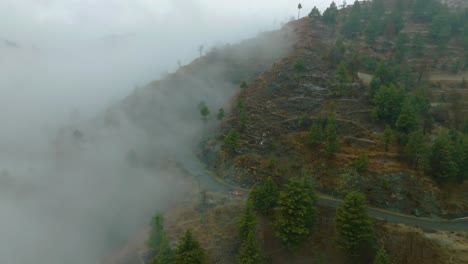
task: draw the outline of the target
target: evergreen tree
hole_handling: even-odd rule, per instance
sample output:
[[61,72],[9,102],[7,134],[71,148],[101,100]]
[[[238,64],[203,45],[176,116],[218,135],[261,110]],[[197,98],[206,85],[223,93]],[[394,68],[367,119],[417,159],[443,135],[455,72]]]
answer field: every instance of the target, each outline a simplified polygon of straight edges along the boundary
[[381,246],[376,255],[374,260],[373,264],[392,264],[392,263],[389,256],[388,255],[384,247],[382,246]]
[[175,252],[170,247],[169,242],[166,236],[164,236],[161,242],[161,244],[158,251],[157,256],[150,261],[149,264],[173,264],[174,262]]
[[362,23],[361,24],[362,18],[362,12],[360,3],[356,0],[352,8],[350,13],[343,26],[343,34],[348,38],[352,39],[354,38],[361,32],[362,28],[361,29]]
[[334,115],[335,114],[331,114],[327,120],[327,124],[325,128],[326,151],[328,155],[333,155],[339,152],[340,148],[338,138],[336,126],[336,121]]
[[342,61],[338,66],[336,72],[337,79],[338,83],[338,89],[340,90],[340,94],[346,92],[346,85],[350,83],[351,82],[351,78],[348,72],[348,68],[347,67],[346,62]]
[[447,132],[445,131],[441,131],[436,138],[433,143],[431,149],[431,153],[429,163],[432,176],[437,180],[442,182],[455,179],[459,172],[457,164],[455,161],[454,152],[454,147]]
[[312,18],[320,18],[321,16],[321,14],[319,10],[315,5],[314,7],[309,14],[309,17]]
[[396,121],[395,126],[402,136],[402,142],[406,144],[406,138],[408,134],[418,129],[419,125],[418,120],[419,120],[417,111],[414,106],[414,104],[410,101],[412,100],[406,99],[401,109],[401,111]]
[[333,1],[330,5],[324,12],[322,17],[325,23],[329,25],[335,25],[336,23],[336,19],[338,15],[338,9],[336,3]]
[[443,53],[445,52],[447,42],[448,42],[451,36],[452,29],[450,23],[450,12],[445,8],[439,11],[432,21],[430,29],[430,34],[433,40],[437,45],[440,52]]
[[318,123],[315,123],[311,126],[308,138],[307,144],[312,147],[316,147],[316,146],[320,145],[323,140],[324,136],[323,133],[324,135],[323,129],[321,124],[317,122]]
[[412,132],[408,135],[408,141],[405,147],[405,157],[409,164],[413,166],[413,168],[418,169],[423,161],[425,160],[428,154],[428,148],[425,143],[426,140],[421,130],[416,131]]
[[424,46],[424,41],[421,35],[422,34],[417,33],[413,36],[412,41],[412,49],[414,53],[417,57],[420,57],[424,55],[425,45]]
[[356,192],[350,192],[336,210],[335,223],[337,234],[337,242],[346,252],[352,256],[358,256],[372,244],[374,238],[373,233],[372,221],[367,214],[367,202],[363,194]]
[[375,17],[383,17],[384,13],[385,13],[384,0],[373,0],[372,3],[372,12]]
[[404,99],[404,93],[401,88],[397,88],[397,87],[393,85],[387,86],[384,85],[379,88],[374,97],[373,101],[375,106],[374,111],[375,115],[378,119],[383,120],[390,124],[394,124],[398,117],[400,113]]
[[240,241],[245,241],[247,238],[249,233],[255,233],[255,229],[256,227],[257,221],[252,201],[248,200],[244,209],[241,217],[239,221],[239,237]]
[[159,248],[164,237],[164,229],[163,225],[164,219],[163,217],[159,212],[152,217],[151,224],[151,230],[150,237],[148,241],[148,246],[153,249],[159,249]]
[[247,120],[247,116],[245,110],[242,110],[240,114],[240,130],[243,131],[245,129]]
[[294,68],[296,71],[297,84],[300,85],[301,75],[301,74],[305,69],[305,63],[303,59],[301,58],[297,60],[294,66]]
[[240,86],[241,89],[245,89],[248,88],[248,85],[246,81],[242,81],[241,85]]
[[217,119],[222,125],[222,122],[225,116],[225,113],[223,108],[220,108],[217,115]]
[[206,103],[202,101],[203,102],[200,102],[198,106],[199,108],[200,114],[202,115],[202,119],[205,121],[206,121],[208,116],[210,113],[209,109],[206,104]]
[[284,187],[283,191],[280,193],[278,213],[275,223],[276,234],[290,250],[297,250],[303,243],[310,233],[312,225],[315,223],[317,216],[317,211],[316,207],[317,201],[315,194],[311,185],[305,178],[299,179],[291,178],[288,183]]
[[276,184],[271,177],[268,177],[261,186],[255,184],[251,189],[249,196],[249,200],[251,200],[255,209],[264,214],[269,212],[276,207],[278,200],[279,196],[279,192],[278,188]]
[[239,264],[259,264],[264,263],[264,259],[260,252],[255,235],[256,234],[252,231],[248,233],[247,237],[243,242],[240,249],[239,254],[238,254],[236,263]]
[[406,33],[400,33],[398,36],[398,38],[396,44],[396,59],[401,62],[405,56],[407,52],[407,44],[409,43],[409,39]]
[[174,264],[203,264],[207,263],[205,250],[204,250],[196,239],[195,239],[190,231],[186,231],[179,241],[179,245],[176,250],[175,255],[175,259]]
[[368,155],[366,151],[361,151],[359,154],[358,158],[355,161],[353,165],[357,172],[362,173],[366,172],[368,170],[369,164],[369,160]]
[[232,150],[235,150],[238,146],[240,135],[236,129],[231,129],[229,133],[226,136],[224,140],[225,145]]
[[393,140],[393,133],[391,127],[387,124],[385,127],[385,129],[383,135],[384,147],[385,151],[388,151],[389,147]]

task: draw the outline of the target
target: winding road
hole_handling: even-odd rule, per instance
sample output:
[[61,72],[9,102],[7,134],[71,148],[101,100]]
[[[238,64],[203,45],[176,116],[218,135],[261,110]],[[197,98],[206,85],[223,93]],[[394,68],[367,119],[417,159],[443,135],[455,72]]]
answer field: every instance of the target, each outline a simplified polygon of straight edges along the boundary
[[[403,214],[396,212],[372,207],[368,207],[368,214],[377,219],[386,221],[389,223],[410,225],[419,227],[423,229],[447,231],[468,231],[468,217],[464,218],[450,220],[433,218],[419,217]],[[192,153],[185,153],[176,156],[178,162],[186,172],[194,177],[202,188],[208,191],[223,192],[227,192],[233,189],[240,189],[248,193],[248,190],[231,185],[211,175],[204,164]],[[318,193],[318,201],[321,206],[336,208],[340,204],[342,200],[324,194]]]

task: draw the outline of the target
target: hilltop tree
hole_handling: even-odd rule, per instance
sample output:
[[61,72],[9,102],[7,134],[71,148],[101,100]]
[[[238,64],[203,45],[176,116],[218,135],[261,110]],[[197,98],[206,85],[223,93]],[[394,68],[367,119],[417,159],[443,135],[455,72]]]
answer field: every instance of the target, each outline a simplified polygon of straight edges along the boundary
[[317,216],[317,207],[316,209],[317,200],[313,188],[307,179],[290,178],[289,182],[285,185],[283,190],[280,194],[278,205],[279,205],[277,217],[274,224],[276,232],[276,234],[290,250],[298,250],[310,233],[312,225],[315,223]]
[[198,48],[199,53],[200,57],[202,57],[204,49],[204,45],[200,45]]
[[205,250],[201,247],[198,241],[193,237],[192,233],[189,230],[180,238],[179,245],[176,250],[175,255],[175,259],[174,264],[188,264],[186,263],[195,264],[203,264],[207,263]]
[[335,222],[335,226],[337,233],[337,241],[341,248],[343,248],[346,252],[352,256],[358,256],[372,244],[374,236],[373,235],[372,219],[367,214],[367,202],[363,194],[356,192],[349,192],[346,196],[342,203],[338,207],[336,211]]
[[361,7],[360,3],[356,0],[352,8],[350,13],[343,26],[343,33],[347,38],[351,39],[355,38],[358,34],[358,33],[362,31],[361,27],[362,25],[361,21],[363,19]]
[[391,260],[386,251],[384,247],[382,246],[381,246],[377,253],[373,262],[373,264],[392,264]]
[[151,231],[150,236],[148,242],[148,246],[153,249],[159,249],[165,235],[164,233],[164,229],[163,225],[164,219],[162,215],[163,214],[157,213],[152,217],[151,222]]
[[302,6],[300,2],[298,5],[298,20],[300,17],[300,11],[302,8]]
[[338,15],[338,9],[336,3],[333,1],[330,5],[324,12],[322,17],[325,23],[329,25],[333,25],[333,27],[336,23],[336,19]]
[[206,121],[207,121],[207,118],[210,113],[210,111],[205,102],[203,101],[201,102],[200,102],[198,106],[200,114],[201,114],[203,120]]
[[255,184],[251,189],[249,196],[249,200],[251,200],[255,209],[264,214],[270,212],[277,204],[279,196],[279,192],[278,188],[276,184],[271,177],[268,177],[262,185]]
[[245,89],[248,88],[248,85],[246,81],[242,81],[241,85],[240,86],[241,89]]
[[321,14],[319,10],[315,5],[314,7],[311,11],[308,16],[311,18],[317,18],[321,17]]
[[236,129],[231,129],[229,133],[226,136],[224,140],[225,145],[232,150],[235,150],[238,146],[240,135]]
[[244,209],[239,221],[239,237],[240,241],[245,241],[248,237],[249,233],[255,233],[255,232],[257,221],[255,214],[254,207],[252,201],[247,200],[246,206]]
[[217,115],[217,119],[220,123],[221,125],[225,116],[225,113],[223,108],[220,108]]

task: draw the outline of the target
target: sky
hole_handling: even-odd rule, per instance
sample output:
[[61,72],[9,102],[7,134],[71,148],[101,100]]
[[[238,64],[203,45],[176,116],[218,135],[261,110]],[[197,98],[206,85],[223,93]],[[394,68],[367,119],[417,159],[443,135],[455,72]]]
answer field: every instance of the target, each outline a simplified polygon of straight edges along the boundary
[[[191,140],[190,135],[195,126],[161,126],[152,138],[131,124],[122,121],[118,130],[93,125],[88,121],[127,96],[135,89],[176,70],[178,60],[187,65],[198,56],[198,46],[204,45],[206,51],[217,45],[237,42],[255,36],[262,31],[275,29],[297,15],[297,2],[282,0],[269,1],[261,0],[216,1],[210,0],[0,0],[0,138],[0,238],[0,263],[20,264],[33,263],[43,264],[58,263],[97,263],[95,259],[108,249],[108,243],[116,232],[120,238],[128,236],[139,224],[146,223],[153,211],[165,209],[186,187],[171,174],[157,168],[156,172],[128,166],[123,160],[127,152],[136,146],[146,149],[150,142],[156,146],[177,145]],[[179,106],[192,113],[189,99],[159,98],[158,107],[169,112],[176,112]],[[229,93],[211,91],[202,85],[198,88],[182,87],[188,95],[214,96],[218,102],[228,100]],[[78,126],[93,138],[81,145],[70,141],[69,133]],[[307,15],[315,4],[322,10],[329,2],[316,0],[302,3],[302,15]],[[17,43],[16,47],[4,44],[5,40]],[[161,112],[162,121],[173,120]],[[173,131],[184,131],[181,136]],[[167,155],[163,150],[158,155]],[[227,86],[220,82],[219,87]]]

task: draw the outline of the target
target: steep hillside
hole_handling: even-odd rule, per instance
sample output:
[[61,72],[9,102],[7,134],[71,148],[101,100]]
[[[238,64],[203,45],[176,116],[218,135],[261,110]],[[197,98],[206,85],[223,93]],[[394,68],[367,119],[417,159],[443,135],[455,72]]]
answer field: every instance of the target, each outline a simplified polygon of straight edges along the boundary
[[[336,25],[324,23],[323,18],[313,15],[292,23],[297,39],[294,50],[242,89],[232,104],[232,110],[216,140],[207,140],[204,156],[219,175],[229,181],[247,187],[270,176],[274,176],[277,182],[284,182],[289,176],[308,175],[313,177],[320,191],[334,195],[341,196],[353,189],[365,193],[371,204],[417,215],[444,215],[448,216],[465,215],[468,211],[468,183],[465,178],[449,180],[442,184],[440,178],[435,177],[430,159],[436,136],[443,135],[446,128],[466,146],[466,131],[463,126],[468,108],[464,78],[467,74],[467,65],[456,63],[465,59],[461,37],[455,34],[442,44],[431,38],[435,25],[415,20],[413,12],[407,6],[401,17],[403,26],[396,31],[391,9],[394,1],[386,1],[386,18],[382,33],[369,43],[365,27],[372,24],[362,24],[354,35],[346,35],[356,8],[352,6],[339,12]],[[417,124],[406,132],[397,122],[404,102],[414,100],[432,104],[418,119]],[[386,86],[384,76],[392,87],[400,87],[402,94],[398,108],[380,108],[373,96],[381,86]],[[339,150],[329,153],[326,136],[312,146],[310,142],[313,132],[309,128],[315,124],[326,132],[329,120],[334,120],[338,137]],[[410,156],[408,144],[409,136],[414,136],[420,127],[424,140],[416,157]],[[233,130],[237,130],[240,137],[234,146],[225,143]],[[424,49],[401,38],[421,38]],[[389,124],[392,130],[386,145],[384,138],[385,123]],[[357,166],[361,153],[368,162],[363,170]],[[452,154],[453,158],[464,160],[466,149]],[[466,177],[464,169],[460,166],[457,177]],[[379,115],[380,111],[387,111],[388,118]],[[346,63],[340,76],[340,62]],[[362,10],[375,8],[362,4]],[[370,81],[379,82],[375,88]]]

